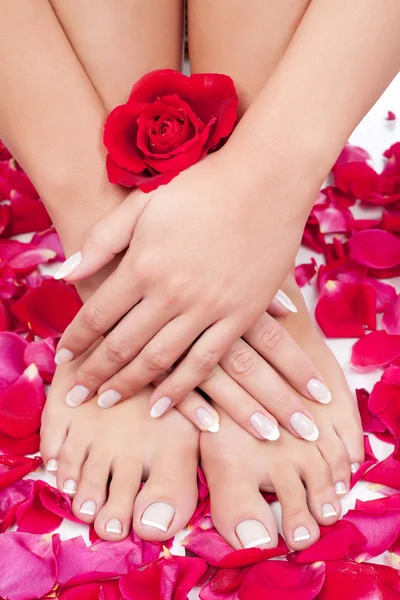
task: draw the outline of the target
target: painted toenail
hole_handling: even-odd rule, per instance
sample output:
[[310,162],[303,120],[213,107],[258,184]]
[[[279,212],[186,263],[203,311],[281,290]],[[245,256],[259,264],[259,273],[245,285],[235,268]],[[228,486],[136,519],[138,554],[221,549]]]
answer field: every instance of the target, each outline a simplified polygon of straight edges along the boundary
[[323,404],[327,404],[331,402],[332,398],[331,394],[329,390],[322,382],[317,379],[313,378],[308,383],[306,387],[310,395],[315,400]]
[[359,462],[354,462],[356,463],[352,463],[350,467],[351,473],[354,474],[357,472],[361,465]]
[[250,420],[251,425],[260,436],[270,441],[276,441],[280,436],[280,432],[277,424],[267,417],[261,413],[256,412],[251,415]]
[[255,548],[271,542],[271,537],[265,526],[257,520],[246,520],[239,523],[236,528],[236,533],[244,548]]
[[75,407],[81,405],[88,397],[90,393],[89,389],[81,385],[77,385],[72,388],[68,394],[66,400],[69,407]]
[[95,515],[97,506],[95,502],[91,500],[86,500],[88,501],[83,502],[80,508],[80,513],[84,515],[93,516]]
[[198,420],[201,426],[208,431],[216,434],[219,430],[219,422],[217,417],[210,411],[202,407],[196,410],[196,415]]
[[304,439],[308,441],[316,441],[319,436],[319,432],[316,426],[311,419],[302,413],[296,412],[291,416],[290,420],[290,424],[295,431]]
[[57,472],[58,468],[58,461],[55,459],[51,459],[47,462],[46,467],[47,471],[53,473]]
[[161,416],[169,409],[172,404],[172,399],[171,399],[167,397],[163,397],[159,399],[158,399],[152,407],[150,413],[151,417],[156,418],[160,417]]
[[154,527],[166,533],[173,518],[175,513],[175,511],[173,507],[163,502],[157,502],[150,505],[144,512],[141,519],[142,524]]
[[121,400],[122,396],[120,393],[115,390],[109,389],[111,390],[107,390],[101,394],[100,395],[98,399],[98,406],[102,408],[107,408],[111,407],[115,404],[120,400]]
[[327,503],[322,506],[322,516],[326,518],[338,515],[336,510],[332,504]]
[[335,491],[337,495],[343,495],[347,493],[347,489],[345,483],[341,481],[340,481],[336,483],[334,487],[335,487]]
[[274,298],[275,301],[279,303],[282,307],[290,312],[294,313],[298,312],[296,307],[289,297],[281,290],[280,291],[279,289]]
[[310,531],[304,526],[299,526],[301,527],[296,528],[293,533],[293,538],[294,542],[299,542],[307,540],[309,540],[311,537]]
[[117,519],[114,518],[109,520],[106,524],[105,528],[106,532],[118,535],[122,535],[122,526],[121,522]]
[[63,489],[62,491],[67,494],[70,495],[75,495],[75,494],[77,490],[77,485],[75,481],[71,479],[72,480],[66,480],[64,483]]
[[56,354],[54,359],[56,364],[60,365],[68,363],[72,361],[74,357],[74,354],[69,350],[65,348],[61,348]]

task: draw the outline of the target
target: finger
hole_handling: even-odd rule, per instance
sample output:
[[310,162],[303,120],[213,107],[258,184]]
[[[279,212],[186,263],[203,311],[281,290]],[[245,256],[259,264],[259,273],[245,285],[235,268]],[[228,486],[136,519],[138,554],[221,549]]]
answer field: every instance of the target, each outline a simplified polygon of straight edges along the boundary
[[275,317],[285,316],[290,313],[297,313],[297,309],[295,305],[291,300],[282,290],[278,290],[271,303],[268,309],[268,313]]
[[151,399],[151,406],[154,407],[157,402],[163,405],[169,402],[171,406],[179,403],[193,390],[210,375],[224,353],[240,337],[241,332],[237,330],[237,323],[234,327],[231,319],[222,319],[213,325],[202,334],[179,365],[173,371],[157,388],[153,393]]
[[[147,345],[141,344],[139,355],[102,385],[99,390],[98,405],[104,408],[112,406],[117,402],[136,393],[146,385],[165,373],[182,355],[190,346],[206,326],[204,320],[194,319],[192,315],[186,313],[175,318],[164,326],[151,340]],[[97,363],[101,368],[101,361]],[[105,342],[112,334],[109,335]]]
[[[312,415],[305,408],[300,398],[280,375],[250,346],[240,338],[222,358],[220,364],[231,380],[233,380],[255,400],[259,402],[274,418],[294,435],[310,441],[315,441],[318,436],[318,431],[313,421]],[[237,420],[235,407],[231,409],[232,419]],[[218,393],[217,389],[212,397],[215,402],[220,403],[214,396]],[[201,389],[207,391],[202,384]]]
[[207,431],[211,433],[218,433],[219,429],[220,418],[218,413],[210,404],[206,399],[201,396],[197,391],[192,392],[176,407],[182,414],[202,431]]
[[54,275],[54,279],[65,279],[71,281],[81,280],[96,272],[110,261],[130,244],[138,220],[151,197],[139,192],[131,194],[115,209],[97,222],[90,230],[86,238],[81,251],[68,258],[59,268]]
[[65,331],[57,347],[56,360],[57,364],[68,362],[79,356],[91,346],[96,340],[107,332],[112,327],[134,306],[140,301],[142,295],[133,273],[129,273],[123,261],[85,304]]
[[[133,360],[153,337],[176,314],[171,314],[173,307],[159,304],[150,300],[143,300],[126,315],[118,324],[102,341],[77,371],[74,379],[73,386],[68,393],[67,402],[70,406],[77,406],[88,399],[105,382],[109,379],[118,381],[125,366]],[[101,407],[110,407],[126,396],[123,389],[120,393],[118,386],[113,387],[105,386],[108,392],[104,398],[99,397],[98,402]],[[135,380],[129,380],[129,391],[138,391],[145,385],[135,386]],[[148,379],[147,384],[154,378],[154,372]]]
[[272,317],[265,312],[257,323],[243,337],[259,354],[281,374],[288,383],[302,395],[325,405],[331,401],[331,394],[318,370],[310,359],[286,330]]

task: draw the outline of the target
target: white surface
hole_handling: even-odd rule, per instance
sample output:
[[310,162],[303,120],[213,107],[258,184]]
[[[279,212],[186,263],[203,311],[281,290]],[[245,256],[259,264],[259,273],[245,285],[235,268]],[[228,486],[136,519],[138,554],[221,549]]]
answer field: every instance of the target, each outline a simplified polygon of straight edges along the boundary
[[[386,122],[385,117],[388,110],[394,111],[400,120],[400,75],[399,75],[368,114],[353,134],[350,141],[356,145],[360,145],[370,152],[374,160],[374,167],[381,169],[383,151],[396,141],[400,141],[400,124]],[[377,371],[371,374],[360,374],[351,369],[348,364],[351,348],[355,340],[328,340],[329,344],[344,369],[350,385],[352,389],[363,387],[370,391],[373,385],[380,378],[380,372]],[[361,482],[342,500],[343,514],[353,507],[356,499],[368,500],[380,497],[375,493],[369,490],[367,483]],[[75,525],[65,521],[60,529],[62,539],[81,535],[87,540],[88,526]],[[383,459],[391,453],[393,447],[378,441],[374,436],[370,436],[373,449],[379,459]],[[314,286],[307,286],[303,289],[309,308],[313,314],[316,297]],[[299,253],[297,263],[308,262],[313,255],[320,265],[323,261],[322,257],[302,248]],[[41,478],[54,485],[54,476],[48,474],[42,470],[39,474],[33,474],[33,478]],[[177,542],[172,550],[176,554],[184,554],[183,548]],[[400,278],[388,280],[400,290]],[[383,563],[387,560],[384,555],[374,561]],[[277,503],[273,508],[275,513],[279,518],[279,507]],[[199,596],[195,591],[189,596],[193,600]],[[381,210],[373,209],[374,215]],[[372,216],[372,210],[367,213]]]

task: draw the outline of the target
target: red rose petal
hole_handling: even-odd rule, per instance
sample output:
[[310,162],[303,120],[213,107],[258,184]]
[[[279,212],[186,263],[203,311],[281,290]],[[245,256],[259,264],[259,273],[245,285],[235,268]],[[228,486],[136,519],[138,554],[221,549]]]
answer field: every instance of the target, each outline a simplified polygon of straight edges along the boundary
[[120,167],[134,173],[138,174],[146,169],[146,165],[143,159],[142,153],[138,151],[137,142],[138,124],[137,120],[142,113],[147,107],[148,103],[132,103],[118,106],[111,112],[106,121],[104,131],[104,143],[113,161]]
[[106,581],[99,583],[96,582],[84,584],[63,589],[58,597],[62,600],[121,600],[121,596],[119,588],[119,580],[113,580],[111,581]]
[[359,411],[361,418],[363,430],[364,432],[368,432],[375,433],[380,432],[382,433],[387,431],[387,428],[377,416],[371,412],[368,405],[369,399],[370,394],[364,389],[357,389],[356,393],[358,404]]
[[9,235],[16,235],[33,231],[38,231],[47,229],[52,223],[45,207],[41,201],[21,194],[13,190],[10,195],[11,203],[11,217],[7,233]]
[[27,342],[19,336],[10,332],[0,332],[0,354],[2,361],[0,375],[0,395],[5,390],[19,378],[25,369],[26,365],[24,359],[24,354],[27,346]]
[[391,433],[397,437],[400,437],[400,421],[399,416],[400,412],[400,387],[384,383],[381,381],[376,383],[370,395],[369,402],[369,410],[380,417],[378,418],[384,423]]
[[316,260],[312,258],[310,263],[307,263],[299,265],[295,268],[295,276],[296,282],[299,287],[303,287],[310,282],[315,275],[317,271],[317,265]]
[[317,600],[332,600],[337,598],[341,600],[395,600],[398,596],[400,579],[394,570],[384,566],[369,564],[358,564],[351,561],[342,560],[331,562],[326,564],[326,570],[325,581]]
[[41,232],[36,233],[33,237],[31,241],[31,245],[37,248],[48,249],[53,250],[55,254],[55,260],[60,261],[64,261],[65,259],[64,251],[59,237],[55,229],[48,229]]
[[35,433],[25,438],[21,439],[15,439],[5,435],[0,432],[0,454],[9,455],[23,456],[29,454],[34,454],[39,451],[40,441],[39,433]]
[[394,121],[396,120],[396,116],[394,112],[389,110],[386,117],[384,118],[388,121]]
[[393,452],[389,457],[382,461],[364,475],[363,480],[374,483],[378,483],[393,488],[400,489],[400,452]]
[[348,143],[346,143],[341,152],[333,168],[333,171],[338,167],[344,164],[355,162],[365,162],[371,159],[371,157],[367,151],[360,147],[354,146]]
[[355,343],[352,349],[351,362],[353,367],[360,371],[370,371],[380,367],[384,367],[400,357],[400,336],[389,335],[384,331],[374,331],[363,337]]
[[347,207],[345,208],[338,205],[330,205],[326,206],[318,206],[314,207],[313,212],[320,226],[320,233],[325,234],[338,233],[342,232],[346,233],[352,230],[354,219],[352,214]]
[[53,250],[47,249],[39,249],[35,250],[29,250],[14,257],[9,263],[10,268],[20,275],[25,275],[40,265],[55,259],[56,254]]
[[396,297],[396,291],[394,287],[388,284],[377,280],[367,276],[366,281],[367,282],[375,287],[377,294],[377,313],[384,311],[387,306],[395,301]]
[[12,526],[15,522],[17,509],[20,503],[24,501],[32,492],[33,480],[22,480],[16,482],[4,489],[0,490],[0,533],[6,531],[8,527]]
[[334,168],[334,174],[335,184],[343,193],[351,195],[354,199],[358,199],[369,204],[384,204],[380,190],[380,177],[376,171],[365,162],[346,162]]
[[375,229],[377,230],[367,230],[356,232],[348,242],[350,256],[354,261],[371,268],[380,269],[391,268],[400,265],[400,238],[388,232]]
[[42,461],[40,457],[30,458],[18,456],[0,456],[0,490],[23,478],[27,474],[38,469],[41,465]]
[[291,556],[291,560],[300,563],[313,563],[318,560],[329,561],[336,560],[350,556],[360,548],[364,548],[367,541],[365,537],[353,523],[347,520],[343,519],[341,521],[337,521],[334,525],[326,527],[320,525],[320,539],[308,548]]
[[393,303],[389,304],[386,308],[382,318],[382,326],[385,331],[389,334],[400,335],[400,294],[394,301]]
[[36,342],[29,343],[24,352],[24,360],[26,365],[35,364],[39,371],[40,375],[46,383],[50,383],[56,367],[54,358],[56,346],[54,338],[50,337]]

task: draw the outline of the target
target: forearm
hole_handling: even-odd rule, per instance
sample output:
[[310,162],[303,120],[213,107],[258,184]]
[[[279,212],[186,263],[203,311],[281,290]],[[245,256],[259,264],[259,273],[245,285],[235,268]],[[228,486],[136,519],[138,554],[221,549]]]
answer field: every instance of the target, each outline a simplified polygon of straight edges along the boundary
[[[231,143],[251,165],[254,181],[270,176],[268,166],[273,160],[285,177],[313,177],[320,185],[352,131],[398,72],[400,65],[400,2],[396,0],[385,0],[384,5],[378,0],[313,0],[280,64],[241,122],[231,139]],[[314,198],[310,198],[307,206],[301,207],[301,215],[306,215]]]

